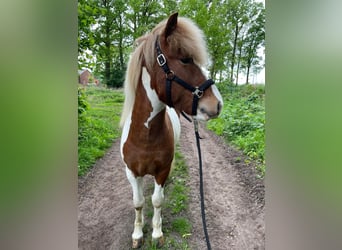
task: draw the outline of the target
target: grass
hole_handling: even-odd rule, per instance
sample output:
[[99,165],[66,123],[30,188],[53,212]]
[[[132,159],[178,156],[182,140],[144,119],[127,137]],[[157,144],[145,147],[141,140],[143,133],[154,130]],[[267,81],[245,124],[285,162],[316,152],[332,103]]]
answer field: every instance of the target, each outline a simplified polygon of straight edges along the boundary
[[261,177],[265,176],[265,90],[264,85],[256,85],[231,86],[227,88],[227,84],[226,86],[220,86],[220,90],[224,98],[224,107],[219,118],[208,122],[208,128],[212,130],[219,135],[224,136],[228,143],[233,144],[252,160],[256,162]]
[[79,111],[78,144],[78,175],[81,176],[85,174],[93,165],[97,159],[103,156],[108,148],[112,145],[113,141],[120,136],[119,121],[124,99],[122,91],[97,87],[79,88]]

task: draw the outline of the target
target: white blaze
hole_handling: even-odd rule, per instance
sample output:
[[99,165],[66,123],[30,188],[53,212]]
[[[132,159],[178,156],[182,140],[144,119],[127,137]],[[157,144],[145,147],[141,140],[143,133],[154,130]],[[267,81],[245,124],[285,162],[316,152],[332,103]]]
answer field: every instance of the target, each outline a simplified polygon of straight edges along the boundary
[[142,72],[142,82],[148,98],[150,100],[152,108],[152,112],[151,112],[149,117],[145,123],[144,124],[146,128],[149,128],[149,123],[159,112],[165,108],[165,104],[164,104],[160,101],[156,92],[156,91],[151,88],[151,80],[150,76],[145,67],[143,67]]
[[223,99],[217,87],[215,86],[217,85],[212,85],[211,87],[213,92],[215,96],[221,103],[221,104],[223,108]]

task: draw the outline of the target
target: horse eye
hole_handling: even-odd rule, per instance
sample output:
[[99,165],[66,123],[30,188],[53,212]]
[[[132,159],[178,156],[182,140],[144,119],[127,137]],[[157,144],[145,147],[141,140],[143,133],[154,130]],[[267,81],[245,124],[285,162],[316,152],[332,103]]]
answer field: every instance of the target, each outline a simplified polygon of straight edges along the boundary
[[181,61],[181,62],[185,64],[188,64],[193,63],[193,58],[183,58],[179,60]]

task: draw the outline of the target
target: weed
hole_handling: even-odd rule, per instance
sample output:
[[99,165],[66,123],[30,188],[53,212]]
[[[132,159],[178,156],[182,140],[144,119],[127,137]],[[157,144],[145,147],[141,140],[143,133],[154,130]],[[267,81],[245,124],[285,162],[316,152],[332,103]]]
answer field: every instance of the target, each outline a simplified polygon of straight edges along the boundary
[[115,139],[119,137],[120,133],[119,126],[119,121],[124,98],[122,91],[96,87],[86,87],[88,88],[79,89],[78,96],[79,102],[78,141],[78,157],[79,161],[78,166],[78,175],[81,176],[85,174],[95,162],[99,158],[103,156],[105,152],[112,144]]
[[264,176],[265,170],[265,104],[265,91],[264,86],[245,85],[236,87],[232,86],[225,89],[221,86],[221,91],[224,97],[225,101],[224,107],[219,118],[208,122],[208,128],[214,131],[216,134],[224,136],[229,142],[237,146],[246,155],[257,162],[257,168],[261,176]]
[[191,231],[191,227],[189,222],[188,219],[181,217],[180,218],[176,218],[171,222],[173,231],[177,232],[181,235],[183,236],[189,234]]

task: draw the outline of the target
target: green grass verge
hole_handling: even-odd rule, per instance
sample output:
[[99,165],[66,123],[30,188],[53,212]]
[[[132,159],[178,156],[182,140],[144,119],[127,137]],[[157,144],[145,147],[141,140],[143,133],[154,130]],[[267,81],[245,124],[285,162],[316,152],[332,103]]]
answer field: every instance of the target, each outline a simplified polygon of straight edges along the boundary
[[252,160],[256,161],[260,176],[263,177],[265,173],[265,89],[264,85],[255,85],[231,86],[227,87],[227,86],[219,86],[224,98],[224,107],[219,118],[212,120],[208,122],[208,128],[218,134],[223,136],[230,143],[234,145],[241,150]]
[[95,162],[99,158],[103,156],[108,148],[112,145],[113,141],[120,136],[119,121],[124,99],[124,96],[122,90],[116,90],[97,87],[87,87],[79,89],[79,111],[78,134],[78,175],[81,176],[85,174]]

